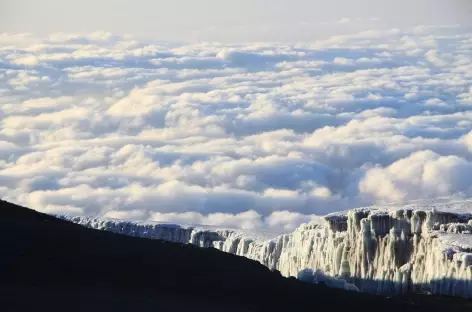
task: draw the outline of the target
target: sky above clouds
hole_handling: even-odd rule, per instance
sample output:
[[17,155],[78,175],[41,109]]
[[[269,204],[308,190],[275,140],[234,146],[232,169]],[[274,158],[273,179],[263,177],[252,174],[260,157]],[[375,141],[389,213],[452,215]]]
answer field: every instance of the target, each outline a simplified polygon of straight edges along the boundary
[[321,39],[334,35],[353,33],[373,29],[414,26],[421,24],[466,24],[472,19],[472,2],[468,0],[397,0],[393,1],[377,0],[239,0],[109,0],[1,0],[0,5],[0,32],[32,32],[44,34],[59,32],[89,33],[99,30],[121,34],[128,34],[149,39],[192,42],[199,41],[215,41],[228,43],[254,41],[277,41],[292,42]]
[[[99,215],[122,219],[147,220],[286,231],[329,212],[367,205],[449,196],[472,197],[472,26],[460,22],[468,8],[466,2],[456,1],[460,11],[431,0],[430,12],[417,15],[425,23],[416,23],[411,13],[420,10],[416,1],[400,19],[401,4],[391,7],[365,1],[363,6],[325,4],[321,13],[312,2],[291,1],[292,5],[303,3],[310,11],[297,7],[290,12],[287,2],[274,1],[269,13],[264,1],[241,2],[237,10],[209,0],[173,7],[158,1],[154,3],[114,1],[115,11],[107,11],[106,1],[84,2],[70,2],[67,11],[64,2],[48,0],[41,3],[50,9],[39,12],[36,1],[17,0],[2,2],[3,12],[11,12],[0,24],[0,64],[0,197],[46,212],[79,215]],[[265,36],[258,27],[243,31],[230,27],[261,24],[293,25],[278,37],[277,28],[267,27]],[[159,22],[176,31],[148,32],[143,16],[161,18]],[[203,20],[214,27],[196,39],[188,34],[189,25],[204,25]],[[225,16],[236,21],[227,28],[216,23]],[[390,20],[381,14],[387,9],[392,11]],[[335,33],[315,35],[322,28]],[[219,41],[218,33],[227,31],[228,36]],[[40,25],[39,20],[49,18],[50,23]],[[91,32],[92,28],[111,31]],[[122,25],[112,24],[120,18]]]

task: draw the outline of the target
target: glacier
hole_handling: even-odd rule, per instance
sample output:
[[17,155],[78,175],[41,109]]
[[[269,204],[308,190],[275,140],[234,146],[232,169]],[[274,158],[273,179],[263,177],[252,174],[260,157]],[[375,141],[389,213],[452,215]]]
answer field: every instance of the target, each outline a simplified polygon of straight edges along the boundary
[[146,222],[134,222],[95,217],[82,217],[60,216],[59,217],[91,228],[105,230],[128,235],[196,245],[202,247],[212,247],[222,251],[249,258],[258,261],[272,270],[278,270],[285,277],[293,276],[308,282],[323,282],[329,286],[371,293],[388,295],[412,293],[424,293],[472,298],[472,214],[468,212],[458,212],[451,208],[469,207],[472,201],[457,202],[430,205],[376,206],[349,210],[326,215],[323,222],[303,224],[292,233],[273,236],[269,233],[252,233],[236,229],[225,229],[196,226]]

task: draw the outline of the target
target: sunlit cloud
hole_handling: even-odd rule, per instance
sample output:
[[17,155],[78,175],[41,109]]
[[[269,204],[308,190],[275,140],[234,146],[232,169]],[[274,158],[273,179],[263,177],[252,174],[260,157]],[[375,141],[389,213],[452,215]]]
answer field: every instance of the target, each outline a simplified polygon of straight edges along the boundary
[[[106,216],[116,218],[216,225],[249,229],[265,228],[286,231],[329,212],[378,203],[441,196],[472,196],[472,49],[470,28],[420,26],[415,28],[366,31],[358,34],[337,36],[313,43],[285,44],[254,43],[249,45],[208,43],[185,45],[147,41],[100,32],[87,35],[55,34],[45,38],[27,34],[0,34],[0,197],[46,212]],[[347,17],[337,22],[344,24],[357,22]]]

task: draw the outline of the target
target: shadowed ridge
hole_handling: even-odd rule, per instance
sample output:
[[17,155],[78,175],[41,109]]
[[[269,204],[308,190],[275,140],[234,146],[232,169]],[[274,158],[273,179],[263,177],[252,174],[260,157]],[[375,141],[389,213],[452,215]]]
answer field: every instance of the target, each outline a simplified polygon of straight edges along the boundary
[[[212,248],[204,249],[188,245],[125,236],[113,233],[90,229],[0,200],[0,303],[3,308],[23,311],[38,310],[59,311],[63,310],[72,311],[129,311],[141,309],[169,309],[173,311],[281,311],[310,311],[322,306],[337,310],[358,309],[377,311],[412,311],[438,308],[451,310],[470,307],[468,301],[446,298],[435,300],[432,296],[418,301],[416,297],[392,299],[328,288],[285,278],[254,261],[218,251]],[[410,302],[421,302],[421,306]]]

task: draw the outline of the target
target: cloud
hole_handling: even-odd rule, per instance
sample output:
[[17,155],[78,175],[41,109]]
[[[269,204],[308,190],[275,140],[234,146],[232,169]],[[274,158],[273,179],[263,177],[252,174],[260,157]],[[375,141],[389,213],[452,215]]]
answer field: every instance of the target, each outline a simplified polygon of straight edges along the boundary
[[[0,197],[46,212],[106,216],[116,218],[202,224],[258,230],[289,231],[301,223],[315,221],[325,213],[378,203],[445,196],[472,196],[472,91],[471,29],[463,27],[421,26],[410,29],[373,30],[351,35],[336,36],[323,41],[293,44],[255,43],[246,45],[213,43],[183,44],[147,41],[100,32],[87,35],[57,34],[44,38],[28,34],[0,34],[0,156]],[[360,21],[346,19],[339,22],[345,25]]]
[[449,195],[455,192],[459,192],[468,195],[472,194],[472,163],[462,158],[455,156],[441,156],[433,152],[427,150],[412,154],[408,157],[399,160],[385,168],[372,168],[367,171],[364,178],[360,183],[360,191],[366,196],[370,195],[378,199],[383,199],[390,202],[399,201],[403,201],[408,199],[441,197]]
[[301,224],[311,222],[322,223],[322,217],[314,215],[310,215],[302,214],[295,212],[281,211],[274,212],[266,218],[266,222],[270,228],[281,228],[284,232],[288,232],[292,231]]
[[206,215],[201,215],[203,214],[193,212],[179,213],[153,213],[150,219],[153,221],[165,222],[169,222],[181,224],[188,224],[197,225],[201,224],[213,226],[221,226],[229,228],[239,228],[247,230],[252,230],[260,228],[263,224],[262,219],[260,214],[253,210],[249,210],[238,214],[221,213],[214,213]]

